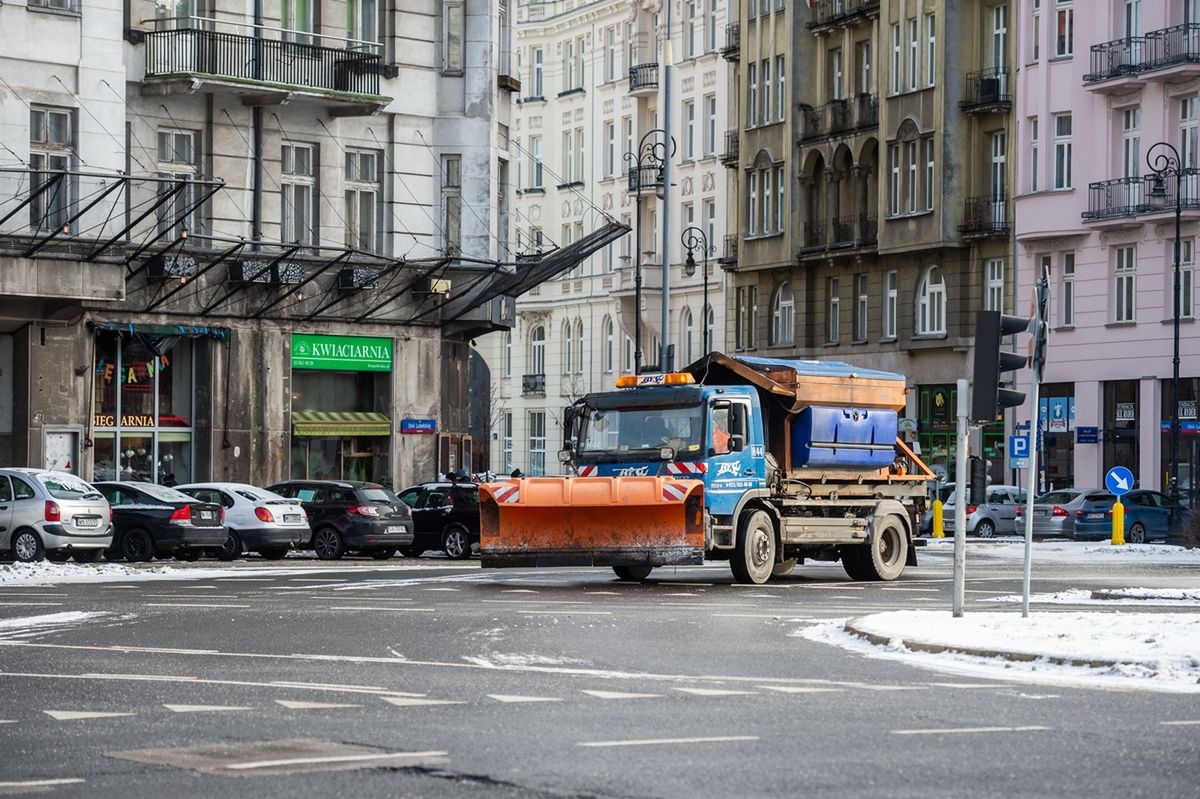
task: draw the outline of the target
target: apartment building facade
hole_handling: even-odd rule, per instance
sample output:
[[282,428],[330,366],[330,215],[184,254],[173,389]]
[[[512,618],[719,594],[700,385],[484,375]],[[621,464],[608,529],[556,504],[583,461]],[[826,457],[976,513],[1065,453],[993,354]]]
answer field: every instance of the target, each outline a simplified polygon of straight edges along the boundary
[[[522,88],[511,140],[517,190],[512,218],[517,251],[529,254],[571,244],[609,219],[628,225],[632,231],[565,274],[517,298],[512,333],[497,333],[478,342],[491,371],[492,470],[500,473],[559,474],[562,409],[589,391],[611,389],[620,374],[681,366],[722,345],[724,280],[717,265],[726,216],[721,127],[726,116],[726,64],[720,57],[726,23],[725,0],[693,0],[678,5],[668,48],[665,6],[658,2],[556,0],[519,6],[516,33]],[[663,126],[664,59],[673,54],[673,149],[657,131]],[[664,270],[668,271],[669,317],[664,327],[661,312]],[[663,156],[672,158],[671,185],[665,187],[659,165]],[[661,233],[664,208],[669,208],[672,236],[665,248]],[[689,226],[694,265],[688,266],[683,233]],[[671,363],[661,364],[662,342],[669,344]]]
[[492,4],[277,1],[248,7],[221,1],[81,5],[72,0],[34,0],[0,6],[0,163],[0,260],[4,265],[0,356],[6,390],[0,398],[0,461],[68,469],[91,479],[231,479],[265,483],[288,477],[339,477],[407,482],[426,478],[469,459],[467,368],[469,337],[505,325],[502,297],[448,313],[450,297],[491,269],[507,239],[506,130],[515,74],[506,64],[509,30]]
[[[730,228],[737,231],[725,263],[732,273],[727,312],[731,320],[726,345],[731,351],[767,355],[832,358],[907,375],[910,389],[907,426],[928,462],[940,473],[953,472],[955,377],[967,374],[976,312],[986,307],[1012,312],[1016,283],[1011,263],[1012,207],[1008,196],[1013,162],[1011,123],[1014,43],[1008,3],[974,2],[953,13],[927,0],[815,0],[811,6],[760,1],[742,5],[734,127],[741,137],[737,157],[728,159],[737,187]],[[986,427],[983,444],[995,479],[1003,478],[1003,424]]]
[[[1197,396],[1200,385],[1200,337],[1195,324],[1194,241],[1200,229],[1197,139],[1200,111],[1200,3],[1123,0],[1084,4],[1051,0],[1021,0],[1017,4],[1021,68],[1016,89],[1017,132],[1023,153],[1016,176],[1017,252],[1022,284],[1029,285],[1042,273],[1049,274],[1051,341],[1042,393],[1045,482],[1053,487],[1103,485],[1105,471],[1118,464],[1132,469],[1141,487],[1167,489],[1173,476],[1182,492],[1194,498],[1200,481],[1200,424],[1197,420]],[[1175,208],[1182,207],[1178,306],[1180,367],[1178,470],[1171,472],[1172,368],[1175,322]],[[1153,171],[1169,164],[1158,155],[1170,156],[1173,173],[1157,180]]]

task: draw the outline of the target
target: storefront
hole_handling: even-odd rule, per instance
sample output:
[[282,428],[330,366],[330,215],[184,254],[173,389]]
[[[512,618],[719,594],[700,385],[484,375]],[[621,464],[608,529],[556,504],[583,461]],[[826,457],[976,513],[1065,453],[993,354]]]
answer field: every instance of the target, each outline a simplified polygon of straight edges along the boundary
[[1067,488],[1074,484],[1075,410],[1074,383],[1048,383],[1041,387],[1039,415],[1041,422],[1042,435],[1040,464],[1043,472],[1040,484],[1044,490]]
[[292,334],[291,339],[291,477],[297,479],[333,479],[378,481],[390,475],[392,423],[389,414],[392,391],[393,339],[387,338]]
[[[952,481],[955,477],[957,388],[951,385],[926,385],[918,387],[918,441],[920,445],[922,460],[939,476],[939,480]],[[983,427],[982,434],[983,457],[988,461],[990,482],[1004,483],[1005,457],[1003,425],[998,422]]]
[[1200,418],[1198,414],[1198,400],[1200,396],[1200,378],[1181,378],[1179,384],[1178,408],[1180,433],[1178,443],[1177,469],[1172,476],[1172,443],[1171,430],[1174,417],[1170,406],[1172,393],[1172,381],[1168,379],[1162,381],[1161,430],[1161,472],[1165,478],[1162,484],[1164,491],[1169,490],[1171,477],[1177,479],[1177,487],[1182,496],[1191,500],[1190,507],[1198,507],[1197,501],[1200,497]]
[[1130,469],[1138,480],[1142,479],[1139,473],[1140,462],[1138,421],[1140,410],[1139,380],[1108,381],[1103,384],[1104,444],[1102,475],[1116,466],[1125,466]]

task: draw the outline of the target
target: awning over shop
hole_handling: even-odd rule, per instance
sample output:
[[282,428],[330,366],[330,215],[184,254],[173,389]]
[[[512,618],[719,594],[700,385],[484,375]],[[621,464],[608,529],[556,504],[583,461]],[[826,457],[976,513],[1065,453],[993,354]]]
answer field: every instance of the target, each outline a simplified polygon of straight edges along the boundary
[[341,412],[295,411],[292,415],[293,434],[297,436],[313,437],[360,436],[390,436],[392,432],[392,422],[386,415],[375,412]]
[[137,334],[153,338],[175,337],[196,338],[212,338],[227,342],[229,338],[229,329],[224,327],[201,325],[171,324],[146,324],[125,322],[93,320],[88,323],[95,330],[117,331],[132,336]]

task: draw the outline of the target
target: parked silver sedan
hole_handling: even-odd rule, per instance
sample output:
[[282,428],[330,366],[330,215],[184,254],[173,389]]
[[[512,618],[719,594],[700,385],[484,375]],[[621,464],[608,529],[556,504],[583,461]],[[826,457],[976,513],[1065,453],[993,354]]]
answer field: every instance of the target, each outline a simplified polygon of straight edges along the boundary
[[[1066,488],[1050,491],[1035,498],[1033,508],[1033,519],[1032,532],[1035,537],[1073,537],[1076,518],[1085,518],[1088,512],[1102,512],[1112,506],[1112,495],[1101,489]],[[1018,512],[1017,520],[1019,529],[1023,530],[1023,514],[1026,508],[1022,507]]]
[[[966,532],[984,538],[990,538],[998,534],[1010,535],[1015,532],[1016,507],[1025,501],[1025,493],[1020,487],[1009,485],[989,485],[986,492],[986,502],[982,504],[968,504],[966,508]],[[944,506],[944,524],[947,534],[952,533],[955,528],[956,512],[956,492],[950,495]]]
[[202,501],[220,504],[225,508],[225,523],[229,533],[224,546],[214,552],[221,560],[233,560],[247,551],[256,552],[268,559],[283,558],[289,550],[307,541],[311,535],[307,514],[300,504],[269,491],[245,483],[215,483],[199,483],[177,486],[177,490]]
[[112,542],[111,507],[98,490],[75,475],[39,469],[0,468],[0,551],[10,551],[17,561],[26,562],[39,561],[48,555],[55,560],[64,560],[69,556],[82,563],[94,562]]

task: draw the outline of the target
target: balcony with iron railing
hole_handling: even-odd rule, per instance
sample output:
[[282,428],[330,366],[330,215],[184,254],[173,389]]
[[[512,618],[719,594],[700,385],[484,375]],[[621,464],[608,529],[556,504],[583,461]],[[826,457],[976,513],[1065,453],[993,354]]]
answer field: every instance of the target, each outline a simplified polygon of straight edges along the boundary
[[811,5],[811,13],[807,26],[810,31],[818,32],[839,25],[864,22],[879,14],[880,6],[879,0],[814,0]]
[[517,73],[514,55],[511,50],[500,50],[497,65],[497,84],[500,89],[516,93],[521,91],[521,83]]
[[723,56],[726,60],[733,61],[737,60],[740,56],[740,23],[737,22],[727,23],[725,30],[725,43],[721,51]]
[[529,397],[544,397],[546,393],[544,372],[543,373],[527,374],[522,375],[522,396]]
[[722,268],[729,269],[736,266],[738,258],[738,236],[735,234],[726,234],[724,237],[722,254],[718,259],[718,263]]
[[740,132],[737,130],[729,130],[725,132],[724,145],[724,149],[720,157],[721,163],[728,167],[736,167],[740,157]]
[[820,106],[801,106],[801,141],[808,142],[853,135],[857,133],[871,131],[878,128],[878,97],[873,94],[859,94],[852,98],[835,100]]
[[973,72],[967,73],[964,97],[959,103],[960,110],[969,113],[980,113],[996,111],[1007,111],[1013,108],[1008,69],[994,67]]
[[655,162],[650,164],[632,167],[628,171],[628,191],[632,193],[647,192],[658,192],[663,188],[664,180],[663,167],[661,163]]
[[1177,186],[1175,177],[1164,178],[1156,197],[1154,175],[1125,177],[1091,183],[1088,187],[1088,209],[1082,213],[1082,219],[1099,227],[1124,226],[1132,217],[1173,214],[1176,206],[1176,197],[1180,198],[1180,206],[1185,212],[1200,211],[1200,168],[1184,168]]
[[380,95],[381,77],[384,73],[379,44],[306,32],[220,22],[206,18],[188,17],[156,20],[156,29],[145,33],[145,79],[169,91],[172,80],[187,79],[180,92],[194,93],[198,79],[207,92],[222,89],[238,93],[324,96],[337,102],[367,105],[366,114],[388,100]]
[[629,93],[636,96],[657,93],[659,86],[659,63],[654,63],[633,65],[629,69]]
[[1188,23],[1150,32],[1142,36],[1131,36],[1095,45],[1090,48],[1089,72],[1084,75],[1084,85],[1106,91],[1120,91],[1131,84],[1137,84],[1142,75],[1164,73],[1160,77],[1187,75],[1200,75],[1200,23]]
[[804,226],[804,237],[801,250],[802,254],[809,257],[820,256],[845,250],[860,251],[876,247],[878,226],[876,217],[864,214],[853,214],[824,221],[809,223]]
[[1011,229],[1009,218],[1009,198],[1002,194],[965,199],[963,221],[957,228],[964,239],[998,237],[1006,237]]

